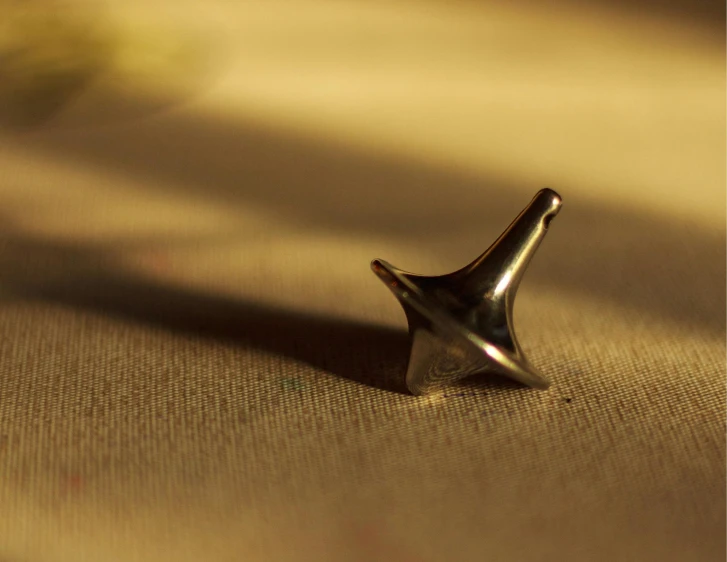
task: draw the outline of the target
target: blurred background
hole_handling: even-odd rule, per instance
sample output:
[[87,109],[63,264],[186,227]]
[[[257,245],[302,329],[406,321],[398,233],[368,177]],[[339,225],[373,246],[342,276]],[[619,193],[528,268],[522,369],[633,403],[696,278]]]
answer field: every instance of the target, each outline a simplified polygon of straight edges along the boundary
[[[603,2],[278,0],[230,2],[193,0],[163,1],[0,0],[0,560],[485,560],[715,560],[724,553],[723,401],[725,277],[725,16],[723,2],[652,0]],[[396,389],[407,360],[404,315],[367,267],[377,256],[407,270],[433,275],[456,269],[483,251],[542,186],[557,189],[566,202],[523,283],[516,317],[526,351],[557,384],[547,399],[501,385],[487,388],[496,406],[468,396],[468,406],[524,415],[486,430],[498,439],[484,443],[460,405],[412,401]],[[552,413],[561,396],[596,396],[577,413]],[[544,422],[551,430],[544,442],[509,448],[509,434],[532,436]],[[486,460],[494,474],[509,474],[496,492],[481,487]],[[604,455],[624,480],[601,482]],[[636,434],[619,434],[622,424],[634,423]],[[667,457],[672,470],[654,473]],[[571,459],[573,449],[591,453]]]

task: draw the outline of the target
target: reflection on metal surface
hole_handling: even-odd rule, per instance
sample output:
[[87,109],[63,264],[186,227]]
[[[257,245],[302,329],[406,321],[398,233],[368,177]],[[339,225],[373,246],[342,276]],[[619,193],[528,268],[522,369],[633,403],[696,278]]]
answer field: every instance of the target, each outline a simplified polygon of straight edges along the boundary
[[546,389],[551,383],[528,363],[518,343],[513,326],[513,308],[517,289],[528,264],[546,233],[551,220],[561,209],[561,197],[551,189],[542,189],[491,247],[471,264],[448,275],[429,277],[407,273],[381,260],[372,261],[372,269],[392,291],[404,308],[413,342],[406,378],[407,385],[411,392],[418,395],[429,393],[475,373],[493,371],[538,389]]

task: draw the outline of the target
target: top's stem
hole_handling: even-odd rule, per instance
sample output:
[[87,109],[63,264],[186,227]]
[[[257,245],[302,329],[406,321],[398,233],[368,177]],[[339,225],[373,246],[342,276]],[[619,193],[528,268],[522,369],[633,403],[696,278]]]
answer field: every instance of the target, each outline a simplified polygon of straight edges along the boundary
[[489,249],[469,265],[453,274],[459,278],[461,296],[472,302],[486,298],[493,301],[503,297],[512,303],[520,281],[529,262],[546,233],[550,220],[559,212],[562,201],[559,195],[551,189],[546,188],[538,192],[530,203],[492,245]]

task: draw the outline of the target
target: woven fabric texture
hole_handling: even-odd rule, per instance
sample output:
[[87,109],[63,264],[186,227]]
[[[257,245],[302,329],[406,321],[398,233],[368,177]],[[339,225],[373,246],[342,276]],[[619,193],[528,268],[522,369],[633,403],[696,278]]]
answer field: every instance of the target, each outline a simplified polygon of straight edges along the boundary
[[[0,562],[305,562],[565,561],[716,562],[725,557],[725,313],[724,36],[702,20],[605,8],[475,5],[330,3],[310,0],[293,3],[185,3],[164,9],[131,3],[114,17],[131,14],[149,25],[217,24],[227,53],[197,90],[186,84],[167,98],[102,80],[52,119],[27,130],[3,129],[0,145]],[[565,202],[523,280],[514,313],[518,336],[530,359],[554,384],[544,393],[485,375],[442,394],[417,399],[403,390],[408,340],[404,315],[392,295],[368,269],[373,257],[422,274],[447,273],[482,253],[544,184],[559,190]]]

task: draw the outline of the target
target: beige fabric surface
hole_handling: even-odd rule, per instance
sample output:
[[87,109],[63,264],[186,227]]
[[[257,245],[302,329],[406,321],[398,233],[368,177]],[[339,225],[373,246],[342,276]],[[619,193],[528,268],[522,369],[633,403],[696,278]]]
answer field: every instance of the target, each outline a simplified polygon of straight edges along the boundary
[[[3,128],[0,151],[0,558],[2,562],[151,561],[503,561],[719,561],[725,556],[725,186],[724,32],[704,17],[647,6],[510,3],[300,2],[131,3],[106,8],[104,24],[116,25],[109,64],[51,115],[27,128]],[[530,359],[554,384],[544,393],[484,376],[446,394],[417,399],[401,391],[408,350],[403,312],[368,266],[377,256],[409,271],[435,275],[460,267],[485,249],[545,184],[561,192],[565,204],[524,278],[517,300],[515,327]],[[191,40],[200,55],[194,64],[171,54]]]

